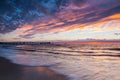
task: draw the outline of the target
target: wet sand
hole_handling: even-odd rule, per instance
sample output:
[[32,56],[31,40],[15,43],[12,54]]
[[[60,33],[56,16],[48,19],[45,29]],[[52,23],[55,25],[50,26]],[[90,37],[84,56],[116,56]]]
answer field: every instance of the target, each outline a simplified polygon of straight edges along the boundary
[[4,58],[0,57],[0,80],[68,80],[65,76],[58,74],[51,70],[46,67],[36,67],[24,66],[11,63],[10,61]]

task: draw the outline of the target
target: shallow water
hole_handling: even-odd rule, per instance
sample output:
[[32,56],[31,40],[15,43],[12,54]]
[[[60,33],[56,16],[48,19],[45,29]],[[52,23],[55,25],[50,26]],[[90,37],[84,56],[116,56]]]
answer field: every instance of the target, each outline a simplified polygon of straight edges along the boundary
[[22,65],[33,66],[50,66],[48,67],[58,73],[65,75],[71,80],[120,80],[120,75],[119,77],[120,71],[120,45],[118,44],[73,44],[66,44],[56,45],[52,44],[54,45],[26,45],[8,46],[0,46],[0,56],[6,58],[10,60],[14,63]]

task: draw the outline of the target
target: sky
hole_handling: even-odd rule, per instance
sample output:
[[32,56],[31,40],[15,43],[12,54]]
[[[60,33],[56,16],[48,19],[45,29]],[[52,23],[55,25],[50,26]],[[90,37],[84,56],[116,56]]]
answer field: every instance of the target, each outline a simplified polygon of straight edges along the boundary
[[0,41],[67,41],[76,40],[99,39],[106,40],[104,39],[111,40],[120,40],[120,0],[0,0]]

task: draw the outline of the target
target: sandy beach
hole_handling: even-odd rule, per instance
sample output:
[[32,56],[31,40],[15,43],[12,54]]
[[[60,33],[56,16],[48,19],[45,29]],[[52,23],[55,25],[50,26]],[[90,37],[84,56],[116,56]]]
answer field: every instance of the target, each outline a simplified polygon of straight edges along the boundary
[[51,70],[46,67],[37,67],[39,66],[35,67],[23,66],[11,63],[10,61],[4,58],[0,57],[0,80],[17,80],[15,79],[20,80],[67,80],[67,78],[65,76],[58,74]]

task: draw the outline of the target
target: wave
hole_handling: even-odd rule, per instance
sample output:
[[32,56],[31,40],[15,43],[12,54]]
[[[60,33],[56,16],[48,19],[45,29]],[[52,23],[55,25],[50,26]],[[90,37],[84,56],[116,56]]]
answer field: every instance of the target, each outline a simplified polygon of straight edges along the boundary
[[111,50],[120,51],[120,48],[108,48],[106,49],[103,50]]

